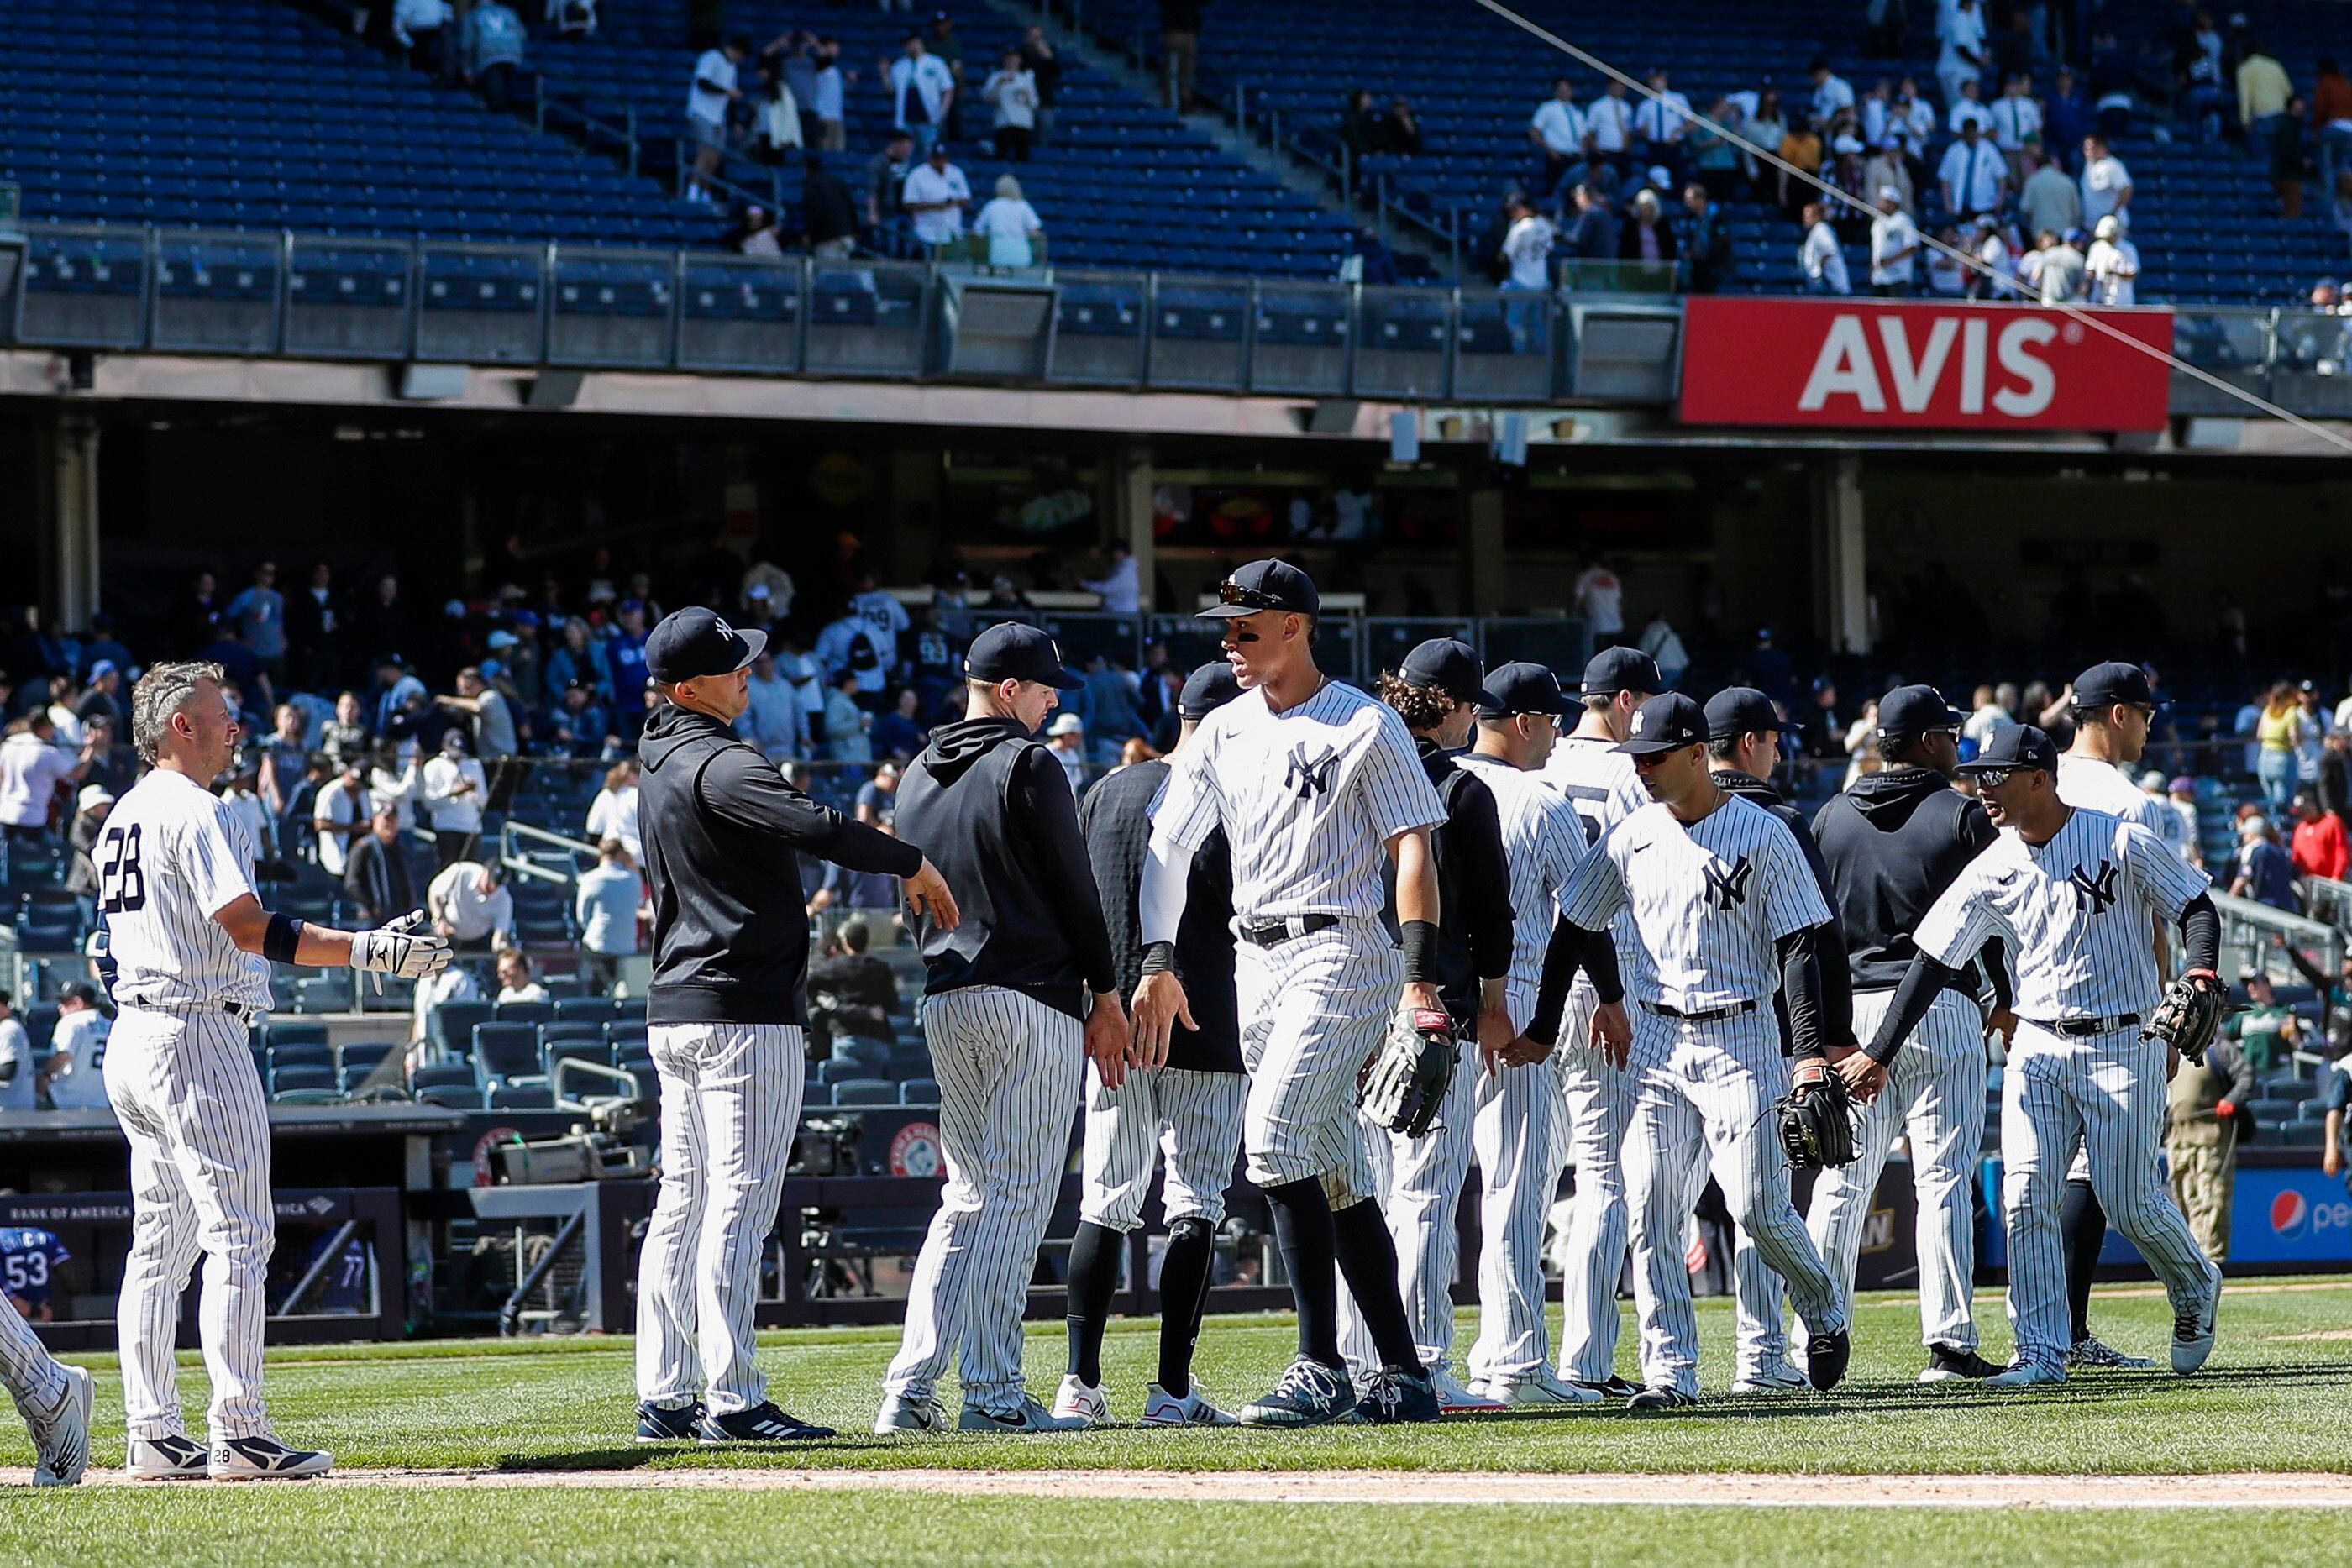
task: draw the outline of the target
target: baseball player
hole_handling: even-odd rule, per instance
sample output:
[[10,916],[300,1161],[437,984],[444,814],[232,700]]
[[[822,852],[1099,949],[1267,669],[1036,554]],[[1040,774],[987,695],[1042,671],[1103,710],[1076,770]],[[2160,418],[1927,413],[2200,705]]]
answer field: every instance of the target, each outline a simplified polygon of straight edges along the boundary
[[[1828,906],[1836,909],[1829,877],[1809,826],[1769,781],[1780,767],[1782,736],[1800,728],[1785,720],[1766,693],[1753,687],[1730,687],[1715,694],[1705,704],[1711,779],[1719,789],[1757,804],[1781,821],[1796,841]],[[1783,1284],[1761,1260],[1750,1233],[1738,1229],[1732,1260],[1738,1340],[1734,1394],[1779,1394],[1806,1387],[1806,1375],[1790,1364],[1781,1301]],[[1823,1039],[1833,1048],[1848,1047],[1853,1039],[1851,978],[1844,945],[1833,917],[1816,946],[1822,981]],[[1785,1038],[1787,1027],[1781,998],[1775,995],[1776,1014]]]
[[[171,662],[152,667],[132,692],[133,743],[152,769],[115,806],[93,851],[120,1011],[103,1062],[107,1094],[129,1143],[135,1216],[117,1311],[131,1477],[141,1479],[276,1479],[326,1473],[331,1456],[288,1447],[270,1429],[262,1396],[265,1288],[275,1234],[267,1104],[247,1046],[248,1020],[270,1006],[269,964],[332,965],[418,979],[448,965],[447,943],[397,925],[362,933],[331,930],[264,909],[252,889],[255,847],[232,811],[205,787],[231,763],[239,731],[217,664]],[[211,1385],[209,1450],[184,1431],[173,1355],[182,1292],[199,1253],[205,1257],[200,1337]]]
[[[1471,1392],[1507,1406],[1597,1403],[1601,1392],[1554,1375],[1549,1365],[1541,1257],[1544,1227],[1564,1155],[1566,1114],[1554,1053],[1517,1038],[1478,1074],[1471,1140],[1481,1178],[1480,1332],[1468,1358]],[[1558,744],[1559,719],[1570,707],[1553,672],[1539,664],[1513,662],[1488,672],[1473,749],[1458,761],[1493,792],[1509,869],[1514,930],[1505,998],[1515,1036],[1521,1036],[1534,1017],[1545,950],[1557,915],[1557,895],[1586,850],[1583,821],[1560,794],[1537,776]]]
[[0,1260],[9,1302],[0,1306],[0,1376],[33,1437],[37,1456],[33,1479],[35,1486],[76,1485],[88,1465],[94,1381],[88,1370],[57,1362],[27,1324],[27,1316],[49,1319],[48,1299],[54,1267],[68,1255],[55,1233],[31,1227],[0,1229]]
[[[2126,662],[2110,661],[2085,669],[2071,685],[2070,716],[2075,726],[2073,743],[2058,760],[2058,797],[2068,805],[2100,811],[2149,829],[2162,838],[2177,828],[2177,815],[2159,800],[2131,786],[2126,769],[2141,758],[2158,706],[2145,668]],[[2072,1336],[2066,1364],[2077,1369],[2142,1370],[2154,1368],[2154,1360],[2124,1354],[2097,1339],[2087,1323],[2090,1291],[2108,1224],[2091,1181],[2087,1151],[2078,1146],[2067,1171],[2062,1210]],[[2168,968],[2161,929],[2156,935],[2158,972]]]
[[1008,622],[975,637],[966,658],[966,718],[939,727],[899,785],[895,831],[939,864],[963,915],[959,925],[919,914],[915,926],[927,969],[923,1024],[941,1095],[940,1136],[948,1182],[915,1266],[901,1349],[887,1369],[876,1432],[939,1430],[946,1420],[933,1391],[950,1359],[961,1350],[960,1430],[1031,1433],[1087,1426],[1085,1416],[1055,1416],[1027,1392],[1022,1368],[1022,1319],[1028,1284],[1058,1190],[1087,1057],[1111,1090],[1124,1082],[1129,1042],[1109,937],[1067,775],[1035,734],[1064,692],[1080,685],[1045,632]]
[[[1868,1050],[1840,1061],[1839,1071],[1864,1109],[1856,1123],[1857,1161],[1817,1175],[1806,1219],[1817,1248],[1850,1291],[1858,1264],[1863,1231],[1891,1145],[1899,1129],[1908,1137],[1916,1198],[1921,1334],[1930,1360],[1918,1377],[1924,1383],[1989,1377],[2000,1369],[1979,1355],[1972,1303],[1975,1218],[1970,1186],[1982,1138],[1987,1061],[1984,1022],[1972,977],[1937,993],[1916,1030],[1880,1056]],[[1874,1039],[1916,950],[1912,934],[1934,902],[1996,837],[1982,804],[1951,789],[1963,717],[1931,686],[1906,685],[1880,700],[1875,744],[1885,768],[1862,777],[1817,812],[1814,827],[1839,913],[1854,980],[1853,1029],[1864,1040]],[[2006,967],[1996,949],[1983,967],[2005,979]]]
[[[1234,996],[1230,852],[1220,830],[1193,855],[1174,960],[1199,1027],[1174,1030],[1166,1066],[1132,1071],[1114,1089],[1096,1074],[1087,1090],[1081,1220],[1070,1254],[1068,1301],[1069,1361],[1053,1411],[1097,1424],[1108,1416],[1099,1362],[1102,1338],[1127,1238],[1137,1228],[1154,1167],[1165,1164],[1161,1203],[1169,1231],[1159,1276],[1162,1310],[1158,1379],[1148,1386],[1142,1417],[1145,1426],[1230,1426],[1236,1422],[1192,1380],[1191,1370],[1228,1186],[1240,1153],[1243,1106],[1246,1092]],[[1079,819],[1113,945],[1121,994],[1130,994],[1140,979],[1143,951],[1135,908],[1156,802],[1171,770],[1167,761],[1153,760],[1118,769],[1096,784],[1080,805]],[[1230,665],[1221,661],[1192,671],[1181,691],[1178,754],[1191,743],[1202,721],[1240,694]]]
[[[1454,1332],[1452,1288],[1457,1273],[1459,1233],[1454,1216],[1472,1155],[1473,1111],[1480,1079],[1516,1037],[1504,995],[1515,936],[1510,879],[1494,794],[1481,778],[1457,767],[1452,755],[1468,741],[1479,706],[1494,706],[1475,650],[1455,639],[1434,639],[1419,644],[1378,685],[1378,695],[1404,720],[1421,764],[1447,813],[1431,835],[1441,910],[1435,946],[1439,994],[1457,1039],[1477,1038],[1479,1051],[1459,1051],[1436,1124],[1420,1138],[1368,1125],[1367,1152],[1400,1266],[1399,1288],[1416,1342],[1418,1359],[1444,1411],[1496,1409],[1500,1402],[1467,1389],[1448,1364]],[[1360,1394],[1369,1387],[1381,1363],[1369,1330],[1345,1294],[1339,1297],[1342,1350]]]
[[[1182,980],[1171,967],[1186,897],[1189,858],[1222,826],[1233,854],[1237,999],[1251,1082],[1243,1117],[1247,1175],[1266,1195],[1299,1313],[1298,1356],[1273,1390],[1239,1412],[1244,1424],[1301,1427],[1360,1416],[1378,1421],[1433,1420],[1439,1412],[1398,1291],[1396,1252],[1381,1212],[1353,1092],[1359,1070],[1378,1051],[1399,1008],[1437,1010],[1437,886],[1427,831],[1446,817],[1395,711],[1318,671],[1311,644],[1320,598],[1305,572],[1269,559],[1244,565],[1219,586],[1219,604],[1202,614],[1223,622],[1223,645],[1244,695],[1209,717],[1175,761],[1155,820],[1139,903],[1148,952],[1137,996],[1137,1058],[1148,1067],[1164,1061],[1172,1023],[1191,1017]],[[1382,1362],[1363,1401],[1350,1385],[1338,1342],[1336,1261]],[[1402,953],[1381,923],[1389,865],[1393,862]]]
[[72,1256],[54,1231],[40,1228],[11,1227],[0,1229],[0,1289],[4,1289],[11,1303],[27,1321],[54,1322],[51,1296],[55,1270]]
[[638,824],[654,911],[648,1041],[660,1087],[662,1169],[659,1193],[640,1254],[636,1354],[639,1440],[692,1439],[705,1445],[815,1439],[835,1434],[788,1414],[771,1400],[755,1356],[754,1312],[765,1239],[772,1227],[801,1113],[805,1051],[808,919],[800,891],[801,851],[856,870],[903,877],[908,898],[951,927],[956,908],[939,874],[914,847],[809,800],[731,727],[749,705],[748,671],[767,643],[763,631],[738,631],[707,607],[669,614],[646,637],[645,660],[659,696],[641,734]]
[[[1563,1327],[1558,1378],[1607,1397],[1629,1398],[1640,1390],[1613,1371],[1621,1324],[1617,1286],[1627,1264],[1629,1229],[1622,1160],[1633,1103],[1633,1081],[1607,1053],[1591,1044],[1598,998],[1589,979],[1580,974],[1570,995],[1568,1021],[1549,1020],[1569,1044],[1555,1056],[1563,1093],[1564,1160],[1575,1167],[1575,1188],[1563,1282]],[[1564,798],[1580,817],[1588,846],[1614,823],[1650,803],[1632,759],[1615,747],[1627,737],[1633,712],[1664,685],[1653,658],[1633,648],[1612,647],[1593,654],[1583,672],[1578,725],[1554,748],[1538,779]],[[1620,955],[1633,944],[1630,919],[1622,916],[1612,925]]]
[[[1645,1386],[1630,1407],[1663,1411],[1697,1403],[1696,1329],[1681,1237],[1710,1168],[1735,1222],[1752,1234],[1765,1263],[1781,1276],[1810,1329],[1806,1371],[1814,1388],[1827,1390],[1843,1379],[1850,1355],[1845,1291],[1820,1258],[1790,1201],[1787,1169],[1764,1124],[1771,1104],[1795,1082],[1811,1085],[1829,1076],[1818,948],[1831,915],[1794,837],[1772,814],[1721,789],[1708,774],[1705,711],[1689,696],[1666,693],[1636,709],[1624,743],[1654,803],[1617,822],[1582,861],[1563,892],[1532,1031],[1538,1043],[1554,1026],[1576,968],[1591,969],[1600,1000],[1594,1022],[1612,1056],[1632,1068],[1637,1089],[1625,1161]],[[1620,981],[1609,925],[1621,910],[1632,914],[1632,977]],[[1777,988],[1786,1010],[1786,1041],[1770,1000]],[[1639,1010],[1629,1021],[1622,998],[1630,990]]]
[[98,1006],[98,991],[88,982],[72,982],[60,988],[58,1016],[51,1035],[50,1053],[39,1082],[56,1110],[103,1110],[110,1104],[102,1068],[112,1025]]
[[2172,1202],[2158,1164],[2158,1141],[2167,1113],[2167,1043],[2140,1030],[2158,998],[2154,915],[2180,925],[2192,981],[2212,989],[2221,925],[2205,881],[2146,829],[2098,811],[2066,805],[2055,787],[2060,759],[2047,736],[2032,726],[1997,729],[1962,770],[1974,776],[1998,836],[1936,901],[1915,932],[1916,951],[1867,1051],[1872,1060],[1886,1061],[1990,937],[2001,937],[2014,959],[2015,1011],[1998,1019],[2011,1035],[2002,1104],[2003,1197],[2010,1253],[2009,1308],[2016,1336],[2016,1363],[1987,1382],[2006,1387],[2064,1382],[2069,1342],[2057,1176],[2079,1143],[2085,1145],[2098,1198],[2166,1286],[2176,1314],[2171,1364],[2179,1374],[2198,1371],[2211,1352],[2221,1280]]

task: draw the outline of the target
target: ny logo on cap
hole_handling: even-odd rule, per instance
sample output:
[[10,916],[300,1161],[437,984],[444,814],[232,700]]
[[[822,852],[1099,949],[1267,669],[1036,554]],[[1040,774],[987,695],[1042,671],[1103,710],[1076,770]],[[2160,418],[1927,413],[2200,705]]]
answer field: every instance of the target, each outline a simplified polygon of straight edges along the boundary
[[1642,735],[1644,726],[1645,713],[1638,709],[1632,716],[1631,735],[1637,736]]
[[1336,752],[1326,749],[1319,758],[1309,759],[1303,743],[1291,749],[1283,786],[1302,800],[1311,800],[1318,795],[1328,793],[1331,788],[1338,759]]
[[713,616],[713,628],[724,638],[732,639],[736,634],[730,625],[722,617]]
[[1714,908],[1727,912],[1739,907],[1746,898],[1754,868],[1748,857],[1740,856],[1727,872],[1710,862],[1703,869],[1707,889],[1707,901]]
[[2103,913],[2116,901],[2116,867],[2103,860],[2095,874],[2087,875],[2082,868],[2075,869],[2068,879],[2077,896],[2078,910],[2086,910],[2095,915]]

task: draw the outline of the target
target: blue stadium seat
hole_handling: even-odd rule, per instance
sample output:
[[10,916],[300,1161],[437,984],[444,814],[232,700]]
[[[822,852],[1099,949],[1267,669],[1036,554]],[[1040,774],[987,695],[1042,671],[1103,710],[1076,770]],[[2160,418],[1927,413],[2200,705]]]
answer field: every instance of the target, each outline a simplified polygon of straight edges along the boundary
[[898,1104],[899,1101],[898,1087],[886,1080],[853,1078],[840,1081],[832,1085],[833,1103],[837,1106],[875,1106]]
[[938,1081],[929,1078],[916,1078],[906,1081],[899,1085],[899,1103],[907,1105],[937,1105],[940,1102],[940,1086]]
[[538,1077],[541,1071],[537,1025],[509,1022],[478,1024],[473,1031],[472,1049],[483,1081],[494,1087],[510,1081]]

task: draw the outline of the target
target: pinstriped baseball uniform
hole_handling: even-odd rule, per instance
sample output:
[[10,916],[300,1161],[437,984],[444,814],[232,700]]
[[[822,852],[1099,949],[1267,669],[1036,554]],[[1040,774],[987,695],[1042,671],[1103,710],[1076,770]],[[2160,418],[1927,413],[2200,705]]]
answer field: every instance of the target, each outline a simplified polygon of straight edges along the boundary
[[184,774],[157,768],[125,794],[110,814],[93,856],[116,973],[113,992],[120,1012],[103,1068],[109,1097],[131,1145],[135,1221],[117,1309],[127,1422],[134,1439],[184,1433],[173,1354],[183,1289],[200,1251],[205,1258],[199,1328],[212,1392],[208,1423],[214,1442],[268,1430],[262,1393],[265,1288],[275,1237],[269,1180],[271,1149],[266,1100],[247,1047],[247,1019],[270,1005],[268,961],[239,950],[212,916],[252,890],[253,843],[228,808]]
[[[1597,998],[1588,978],[1580,974],[1570,994],[1568,1016],[1553,1057],[1562,1091],[1562,1136],[1553,1172],[1572,1162],[1577,1174],[1563,1290],[1563,1328],[1558,1374],[1567,1379],[1597,1385],[1612,1375],[1621,1322],[1616,1288],[1626,1263],[1629,1233],[1623,1162],[1633,1103],[1633,1080],[1589,1043]],[[1605,737],[1567,736],[1560,739],[1538,779],[1566,799],[1583,822],[1587,844],[1596,841],[1609,827],[1652,803],[1631,761]],[[1631,924],[1622,917],[1612,927],[1621,961],[1632,945]]]
[[1222,825],[1232,847],[1237,931],[1307,915],[1337,916],[1337,924],[1266,946],[1246,939],[1236,944],[1236,992],[1251,1082],[1243,1118],[1247,1174],[1259,1186],[1320,1177],[1335,1209],[1377,1195],[1352,1093],[1357,1071],[1383,1038],[1403,982],[1403,959],[1381,923],[1390,838],[1444,821],[1445,813],[1398,714],[1361,690],[1328,682],[1311,698],[1276,714],[1267,708],[1263,690],[1250,689],[1210,716],[1172,761],[1169,784],[1154,813],[1155,831],[1194,852]]
[[1646,807],[1608,830],[1559,895],[1563,918],[1597,931],[1622,909],[1631,915],[1634,938],[1624,978],[1635,1029],[1630,1071],[1637,1088],[1625,1166],[1645,1384],[1697,1395],[1696,1329],[1682,1243],[1685,1223],[1711,1168],[1734,1220],[1751,1234],[1763,1261],[1781,1276],[1806,1322],[1825,1331],[1846,1323],[1845,1291],[1822,1263],[1790,1201],[1787,1170],[1764,1124],[1770,1105],[1790,1082],[1770,1000],[1779,984],[1778,939],[1827,922],[1831,915],[1793,835],[1770,813],[1734,795],[1704,818],[1685,825],[1661,803]]
[[2049,842],[2033,847],[2007,829],[1934,904],[1916,935],[1921,954],[1951,967],[1965,964],[1990,936],[2007,942],[2016,974],[2018,1027],[2004,1075],[2002,1110],[2003,1188],[2011,1280],[2008,1299],[2020,1362],[2062,1372],[2071,1338],[2060,1224],[2061,1160],[2083,1144],[2099,1203],[2164,1282],[2177,1312],[2200,1309],[2220,1281],[2169,1194],[2160,1168],[2159,1144],[2167,1112],[2166,1045],[2139,1032],[2161,991],[2153,950],[2157,917],[2171,922],[2210,885],[2147,829],[2100,811],[2077,808]]

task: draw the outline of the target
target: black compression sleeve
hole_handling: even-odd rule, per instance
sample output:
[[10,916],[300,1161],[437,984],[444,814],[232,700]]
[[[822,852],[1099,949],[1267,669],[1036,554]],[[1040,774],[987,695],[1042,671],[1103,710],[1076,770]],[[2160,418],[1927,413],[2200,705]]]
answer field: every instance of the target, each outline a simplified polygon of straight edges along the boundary
[[1623,988],[1618,971],[1612,938],[1605,929],[1597,933],[1577,925],[1563,917],[1557,922],[1546,953],[1535,1014],[1526,1032],[1529,1039],[1548,1047],[1554,1044],[1574,978],[1580,967],[1591,976],[1596,993],[1604,1003],[1622,1000]]
[[[2000,937],[1989,938],[1979,952],[1978,963],[1985,977],[1990,994],[1991,1011],[2006,1010],[2013,1006],[2014,993],[2004,945]],[[1983,1001],[1986,993],[1979,991],[1979,1002]]]
[[1882,1067],[1888,1064],[1904,1040],[1916,1030],[1940,992],[1957,979],[1959,972],[1926,955],[1915,956],[1874,1040],[1864,1046],[1864,1053]]
[[2200,894],[2183,909],[2179,923],[2186,942],[2187,968],[2214,971],[2218,966],[2221,927],[2218,913],[2209,895]]
[[1825,1054],[1825,1013],[1819,952],[1824,927],[1815,926],[1787,934],[1776,943],[1780,962],[1781,992],[1789,1024],[1790,1054],[1799,1061]]

